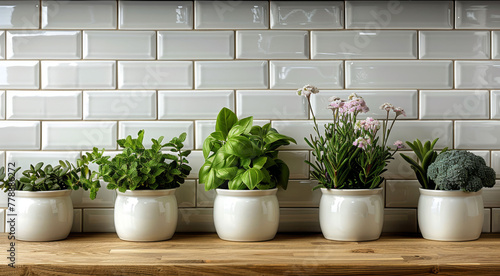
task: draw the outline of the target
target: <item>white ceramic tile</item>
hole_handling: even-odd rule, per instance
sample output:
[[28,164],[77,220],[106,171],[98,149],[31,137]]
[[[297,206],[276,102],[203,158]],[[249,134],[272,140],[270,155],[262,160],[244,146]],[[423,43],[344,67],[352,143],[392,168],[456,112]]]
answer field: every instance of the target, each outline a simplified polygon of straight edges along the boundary
[[486,209],[485,207],[484,212],[484,218],[483,222],[482,233],[490,233],[491,231],[491,209]]
[[236,108],[238,117],[245,117],[252,116],[256,119],[308,119],[308,108],[306,97],[298,97],[296,91],[280,90],[275,90],[271,91],[267,90],[248,90],[244,91],[236,91]]
[[198,184],[197,187],[197,207],[213,207],[213,204],[216,196],[216,192],[217,191],[213,190],[206,191],[205,188],[204,184]]
[[[310,148],[304,140],[303,138],[307,137],[311,134],[315,135],[314,128],[313,130],[314,124],[312,120],[295,120],[291,121],[283,120],[278,121],[272,121],[271,126],[277,130],[281,134],[288,135],[296,140],[297,144],[291,144],[287,146],[282,148],[282,150],[298,149],[305,150],[310,150]],[[318,125],[322,125],[327,122],[318,121]]]
[[156,29],[193,29],[193,19],[192,15],[193,11],[193,3],[190,1],[119,1],[119,29]]
[[495,170],[497,179],[498,178],[500,178],[500,151],[491,151],[491,167]]
[[455,87],[458,88],[470,89],[493,88],[500,88],[500,78],[497,77],[500,73],[500,61],[455,61]]
[[500,59],[500,32],[498,31],[492,31],[492,48],[491,50],[493,59]]
[[346,61],[346,88],[359,89],[371,89],[378,88],[401,89],[430,88],[443,89],[452,88],[453,84],[453,66],[451,61]]
[[117,122],[110,122],[103,121],[99,122],[42,122],[42,150],[92,150],[93,146],[100,149],[104,148],[109,150],[116,149],[117,145]]
[[59,120],[77,120],[82,118],[82,91],[45,91],[7,91],[6,95],[7,111],[7,119]]
[[500,232],[500,208],[493,208],[491,214],[491,232],[497,233]]
[[307,31],[271,31],[266,30],[262,31],[236,31],[236,58],[243,59],[307,59],[309,56],[309,36]]
[[0,233],[1,233],[5,232],[6,228],[5,230],[5,220],[6,222],[5,213],[5,209],[0,209]]
[[386,111],[379,108],[383,103],[389,102],[398,107],[402,107],[405,111],[406,117],[401,116],[397,119],[418,119],[418,102],[417,98],[418,94],[416,90],[369,90],[343,91],[321,90],[320,93],[311,96],[311,103],[313,111],[317,119],[332,119],[332,111],[327,109],[328,103],[328,99],[333,96],[339,97],[346,100],[353,91],[359,96],[363,97],[367,105],[371,110],[367,113],[358,115],[358,118],[362,119],[366,117],[372,117],[376,119],[386,119]]
[[39,12],[39,8],[40,0],[30,0],[28,1],[0,1],[0,29],[38,29],[40,17]]
[[0,88],[15,89],[39,89],[39,61],[0,61],[0,72],[2,72],[0,76]]
[[487,31],[419,31],[419,59],[489,59],[490,55],[490,33]]
[[452,29],[453,1],[354,1],[346,1],[346,28],[381,29]]
[[[195,122],[195,131],[196,135],[195,142],[195,148],[198,149],[202,149],[204,141],[211,133],[215,131],[215,120],[201,120]],[[254,120],[252,124],[262,126],[270,122],[269,120]],[[216,116],[213,117],[216,118]]]
[[118,89],[192,89],[193,85],[193,63],[190,61],[118,61]]
[[382,232],[406,232],[417,233],[417,214],[416,209],[406,209],[386,208],[384,211],[384,219]]
[[382,59],[386,58],[391,59],[415,59],[417,56],[417,35],[416,31],[392,31],[365,30],[361,31],[311,31],[311,59]]
[[94,209],[83,209],[83,232],[115,232],[114,221],[114,209],[104,209],[96,208]]
[[455,149],[500,149],[500,122],[496,121],[455,121]]
[[101,187],[97,193],[96,198],[93,200],[90,199],[90,191],[85,191],[82,189],[76,190],[78,191],[73,191],[71,197],[75,208],[99,208],[114,207],[116,196],[116,191],[107,189],[107,183],[101,180],[100,183]]
[[42,0],[42,7],[41,12],[43,29],[116,29],[117,25],[117,1],[52,1]]
[[210,91],[197,90],[195,91],[158,91],[158,119],[215,119],[222,108],[225,107],[234,110],[234,93],[232,90]]
[[0,91],[0,120],[1,120],[5,119],[6,113],[6,108],[5,101],[6,103],[5,96],[5,91]]
[[83,31],[83,59],[156,59],[156,31]]
[[156,119],[156,91],[83,91],[83,116],[84,120],[117,119]]
[[342,1],[300,1],[271,1],[270,13],[271,29],[339,29],[343,28],[344,18],[344,6]]
[[419,189],[420,185],[417,180],[387,180],[385,185],[386,193],[386,207],[412,208],[416,208],[418,205],[419,195]]
[[74,209],[73,212],[73,222],[71,230],[72,233],[82,232],[82,209]]
[[291,180],[288,184],[287,190],[279,189],[277,195],[280,207],[318,207],[320,202],[321,194],[320,188],[312,192],[313,188],[318,185],[317,181],[305,180]]
[[119,139],[125,138],[130,135],[135,138],[140,130],[144,130],[145,131],[143,144],[148,148],[152,145],[151,138],[157,139],[161,136],[164,136],[163,144],[169,141],[174,137],[178,137],[181,133],[185,132],[187,133],[187,137],[184,143],[184,149],[193,149],[194,137],[194,123],[190,121],[121,121],[119,124]]
[[278,156],[281,159],[286,163],[289,168],[290,172],[289,179],[309,179],[309,169],[310,171],[309,165],[305,163],[306,160],[309,161],[309,151],[292,151],[280,150]]
[[495,185],[491,188],[483,188],[482,191],[484,206],[485,207],[500,207],[500,201],[498,200],[500,196],[500,185],[498,180],[497,180]]
[[6,161],[9,163],[13,163],[17,167],[21,167],[21,171],[29,169],[30,165],[34,165],[42,161],[45,165],[49,164],[53,166],[59,165],[59,160],[66,160],[76,165],[76,161],[80,158],[80,151],[59,151],[57,152],[53,151],[49,152],[45,151],[8,151],[6,154]]
[[116,89],[116,84],[115,61],[42,61],[42,89]]
[[194,178],[198,178],[200,168],[201,168],[205,161],[204,159],[203,152],[201,151],[192,151],[190,155],[187,158],[192,169],[190,174],[189,174],[187,178],[193,179]]
[[270,63],[271,89],[297,89],[309,83],[314,85],[321,89],[322,88],[332,89],[337,88],[343,88],[343,61],[271,61]]
[[0,31],[0,59],[5,59],[6,54],[5,53],[6,38],[5,31]]
[[268,61],[197,61],[195,64],[195,88],[200,89],[255,89],[268,88]]
[[158,34],[158,59],[194,59],[198,60],[203,59],[234,59],[234,31],[160,31]]
[[489,119],[489,92],[485,90],[424,90],[420,92],[420,119]]
[[455,14],[455,25],[457,29],[496,29],[500,28],[500,3],[496,1],[456,1],[455,4],[456,11]]
[[1,151],[0,152],[0,167],[4,167],[6,163],[5,162],[5,152]]
[[176,190],[175,194],[178,205],[178,207],[183,208],[196,207],[196,187],[197,185],[195,180],[187,180]]
[[415,173],[410,166],[400,155],[402,153],[406,155],[415,160],[416,160],[416,155],[411,151],[398,151],[397,155],[393,155],[394,159],[390,160],[390,161],[387,167],[387,171],[383,175],[383,177],[389,180],[393,179],[398,180],[416,179]]
[[8,31],[6,36],[7,38],[7,58],[10,59],[81,59],[81,31]]
[[19,150],[36,150],[40,149],[40,121],[0,121],[0,149]]
[[319,208],[280,208],[280,219],[279,223],[278,232],[321,232],[319,222]]
[[421,141],[433,140],[439,137],[439,139],[435,146],[436,149],[440,149],[446,147],[452,148],[453,144],[453,126],[452,121],[402,121],[398,120],[394,125],[389,137],[387,145],[390,146],[397,140],[406,141],[413,141],[418,138]]
[[495,90],[497,91],[491,91],[491,118],[494,119],[499,119],[500,117],[500,90]]
[[179,208],[177,228],[176,227],[176,232],[208,232],[215,233],[215,227],[213,221],[213,208]]
[[267,29],[269,26],[269,18],[268,1],[195,1],[195,29]]

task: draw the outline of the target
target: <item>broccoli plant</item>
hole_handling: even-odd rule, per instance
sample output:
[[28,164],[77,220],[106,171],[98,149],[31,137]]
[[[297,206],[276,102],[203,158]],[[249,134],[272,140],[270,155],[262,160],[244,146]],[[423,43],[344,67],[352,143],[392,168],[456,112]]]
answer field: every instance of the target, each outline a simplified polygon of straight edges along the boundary
[[486,165],[484,159],[470,152],[454,150],[441,153],[437,157],[434,163],[431,164],[428,168],[428,176],[435,182],[437,190],[461,190],[467,192],[476,192],[480,190],[484,187],[492,187],[495,183],[496,174],[494,170]]

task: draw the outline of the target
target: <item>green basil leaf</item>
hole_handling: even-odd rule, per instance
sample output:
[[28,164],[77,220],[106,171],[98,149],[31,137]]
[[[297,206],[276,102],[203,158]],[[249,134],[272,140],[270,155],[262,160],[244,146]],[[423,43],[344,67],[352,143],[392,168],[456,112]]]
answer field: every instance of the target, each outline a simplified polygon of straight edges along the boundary
[[265,164],[267,160],[267,157],[260,157],[253,160],[253,168],[259,169],[260,170]]
[[238,121],[235,125],[235,126],[239,126],[243,127],[244,131],[244,133],[250,133],[251,130],[253,125],[253,118],[251,115],[250,117],[244,118]]
[[223,134],[224,139],[227,137],[230,130],[237,121],[237,117],[234,112],[229,109],[225,108],[223,108],[219,113],[217,118],[216,125],[215,129]]
[[252,190],[261,182],[264,177],[263,173],[259,170],[254,168],[252,168],[243,173],[242,178],[243,181],[250,190]]
[[242,136],[238,136],[236,137],[232,137],[230,140],[229,138],[226,144],[225,143],[227,153],[238,156],[238,157],[243,158],[250,158],[254,156],[255,155],[254,148],[252,142],[247,138]]

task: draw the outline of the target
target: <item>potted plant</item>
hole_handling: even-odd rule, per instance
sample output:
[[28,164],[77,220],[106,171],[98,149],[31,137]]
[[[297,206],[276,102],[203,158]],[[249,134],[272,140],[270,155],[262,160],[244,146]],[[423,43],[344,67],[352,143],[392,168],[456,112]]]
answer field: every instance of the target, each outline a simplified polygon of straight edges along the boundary
[[296,142],[293,138],[280,134],[268,124],[261,126],[253,125],[253,117],[249,117],[238,120],[237,116],[229,109],[223,108],[218,115],[214,132],[209,135],[204,142],[203,147],[205,162],[199,172],[200,183],[204,183],[206,190],[216,189],[217,194],[214,204],[214,222],[217,233],[221,239],[233,241],[261,241],[273,239],[277,231],[279,220],[279,207],[276,195],[277,187],[287,188],[289,173],[288,166],[281,160],[277,158],[279,147]]
[[[97,148],[93,148],[93,153],[99,156],[92,161],[99,165],[99,170],[93,177],[108,182],[107,189],[118,190],[114,208],[114,222],[117,233],[120,239],[130,241],[158,241],[170,239],[173,235],[177,226],[178,208],[174,190],[184,182],[186,176],[190,173],[191,169],[186,158],[190,154],[190,150],[183,150],[183,143],[186,138],[186,133],[182,133],[179,137],[174,137],[170,142],[162,144],[163,136],[158,139],[151,139],[153,144],[150,149],[146,149],[143,144],[144,130],[138,131],[138,137],[134,139],[130,136],[124,139],[118,140],[118,145],[124,149],[112,159],[99,153]],[[161,152],[168,147],[173,154]]]
[[[388,103],[382,104],[381,109],[387,112],[386,119],[381,122],[370,117],[363,120],[357,120],[358,115],[369,111],[364,99],[353,93],[345,100],[335,97],[330,98],[328,107],[332,112],[332,121],[324,125],[324,133],[321,133],[313,111],[314,130],[316,135],[304,139],[311,148],[315,161],[311,162],[306,161],[312,168],[311,177],[319,181],[319,185],[314,189],[321,188],[322,194],[319,210],[320,214],[320,226],[325,239],[345,241],[361,241],[378,239],[382,231],[384,213],[383,190],[380,186],[384,180],[382,176],[388,163],[398,149],[404,147],[401,141],[395,142],[396,150],[392,153],[387,145],[389,136],[396,119],[401,115],[405,116],[404,110]],[[309,84],[298,90],[298,94],[306,97],[311,108],[310,96],[319,92],[317,88]],[[389,119],[391,111],[395,113],[391,123]]]
[[94,196],[99,183],[90,179],[91,174],[87,165],[92,157],[90,153],[78,160],[76,166],[67,161],[60,161],[60,165],[54,166],[40,162],[35,165],[30,165],[30,168],[22,172],[22,176],[16,180],[16,174],[21,168],[16,168],[14,164],[9,164],[7,173],[4,167],[0,168],[0,188],[6,192],[8,197],[7,208],[8,213],[7,217],[14,229],[16,239],[27,241],[49,241],[65,239],[69,235],[73,222],[73,205],[70,196],[72,191],[81,188],[91,191]]
[[420,230],[424,238],[432,240],[449,241],[463,241],[479,239],[482,229],[484,214],[484,206],[481,193],[483,187],[492,187],[495,183],[496,172],[485,164],[484,159],[470,152],[461,150],[443,151],[438,155],[433,149],[437,139],[432,142],[428,141],[424,144],[417,140],[413,143],[407,142],[417,156],[417,162],[407,156],[402,157],[411,164],[421,185],[418,206],[418,221]]

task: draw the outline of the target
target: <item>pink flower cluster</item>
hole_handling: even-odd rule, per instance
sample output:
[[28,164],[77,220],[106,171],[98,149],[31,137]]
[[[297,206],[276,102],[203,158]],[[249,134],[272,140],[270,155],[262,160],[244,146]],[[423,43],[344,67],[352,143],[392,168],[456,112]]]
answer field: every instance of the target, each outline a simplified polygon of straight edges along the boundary
[[397,149],[401,149],[405,148],[405,146],[402,141],[398,140],[394,143],[394,146],[398,147],[397,148]]
[[357,148],[362,148],[364,151],[367,147],[367,146],[371,144],[371,140],[369,136],[364,136],[366,137],[358,137],[353,143],[353,145],[359,147]]
[[355,127],[356,130],[364,129],[365,130],[374,133],[379,129],[380,129],[380,123],[379,121],[374,119],[371,117],[367,117],[366,120],[361,120],[356,122]]
[[333,110],[338,109],[340,113],[351,114],[357,112],[365,113],[369,111],[369,109],[367,105],[363,98],[358,96],[354,93],[349,96],[348,101],[343,100],[337,97],[332,97],[328,100],[330,101],[328,108]]

